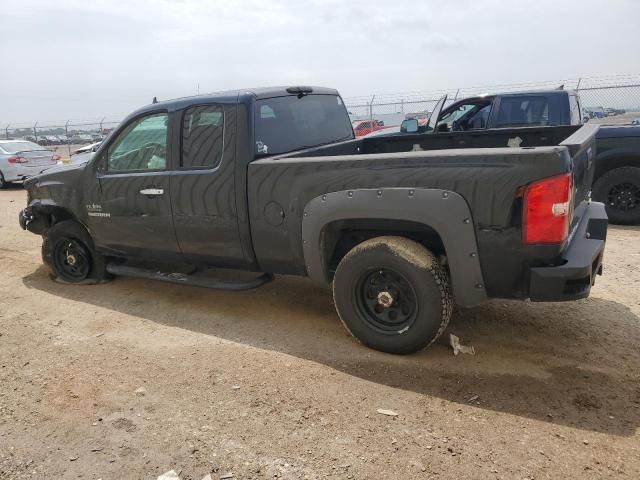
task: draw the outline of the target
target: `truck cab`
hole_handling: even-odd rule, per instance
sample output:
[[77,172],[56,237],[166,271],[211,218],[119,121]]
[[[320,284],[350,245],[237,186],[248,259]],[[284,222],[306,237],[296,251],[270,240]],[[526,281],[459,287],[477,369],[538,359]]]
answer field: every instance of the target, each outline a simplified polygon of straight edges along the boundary
[[511,128],[533,126],[579,125],[583,123],[581,114],[582,109],[579,97],[575,92],[567,90],[553,90],[510,93],[473,97],[458,101],[442,110],[436,125],[436,131],[441,132],[448,132],[478,130],[490,128]]

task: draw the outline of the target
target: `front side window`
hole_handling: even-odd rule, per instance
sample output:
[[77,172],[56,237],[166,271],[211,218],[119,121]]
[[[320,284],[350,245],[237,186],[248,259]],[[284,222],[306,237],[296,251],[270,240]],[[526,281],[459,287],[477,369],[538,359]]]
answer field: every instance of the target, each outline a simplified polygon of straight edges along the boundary
[[485,128],[491,108],[491,100],[478,103],[461,104],[458,107],[443,114],[437,124],[438,131],[462,131]]
[[162,170],[166,168],[166,153],[168,113],[157,113],[134,120],[123,130],[109,147],[107,155],[107,171]]
[[222,106],[216,105],[207,105],[191,107],[185,111],[182,124],[182,144],[181,167],[186,168],[213,168],[220,164],[222,159],[224,138],[224,111]]

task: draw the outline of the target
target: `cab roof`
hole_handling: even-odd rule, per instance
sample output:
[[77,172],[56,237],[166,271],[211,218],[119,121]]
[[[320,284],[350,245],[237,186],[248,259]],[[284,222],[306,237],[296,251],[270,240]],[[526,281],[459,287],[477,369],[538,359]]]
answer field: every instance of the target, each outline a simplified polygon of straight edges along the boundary
[[339,95],[338,90],[330,88],[313,86],[278,86],[274,87],[260,87],[216,92],[177,98],[150,104],[139,109],[137,113],[162,107],[169,109],[169,110],[180,109],[190,105],[219,102],[224,103],[244,103],[248,101],[260,99],[284,96],[294,96],[298,94],[294,89],[302,89],[311,90],[310,94]]

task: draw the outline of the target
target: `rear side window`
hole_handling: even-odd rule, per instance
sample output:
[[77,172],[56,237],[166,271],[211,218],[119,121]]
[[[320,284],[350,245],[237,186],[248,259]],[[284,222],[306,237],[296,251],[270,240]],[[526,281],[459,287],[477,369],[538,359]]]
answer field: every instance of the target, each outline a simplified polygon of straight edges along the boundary
[[182,125],[182,143],[181,168],[214,168],[221,163],[224,146],[224,129],[225,121],[224,110],[221,105],[207,105],[188,108],[184,113]]
[[538,126],[544,126],[549,125],[549,115],[547,98],[543,96],[508,96],[501,99],[496,125],[498,127]]

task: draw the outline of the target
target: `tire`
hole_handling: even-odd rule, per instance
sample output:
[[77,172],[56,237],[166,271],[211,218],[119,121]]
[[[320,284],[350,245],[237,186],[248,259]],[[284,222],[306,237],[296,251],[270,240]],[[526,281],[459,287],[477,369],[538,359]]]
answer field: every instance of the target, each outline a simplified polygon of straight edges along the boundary
[[435,341],[444,331],[452,315],[453,301],[447,272],[438,262],[434,255],[421,245],[407,238],[391,236],[384,236],[368,240],[356,246],[345,255],[337,267],[333,283],[334,302],[339,316],[349,333],[366,346],[388,353],[407,354],[421,350]]
[[7,187],[8,183],[9,182],[6,182],[4,177],[1,171],[0,172],[0,189],[3,189]]
[[593,196],[594,200],[604,203],[611,223],[629,225],[640,223],[640,168],[629,166],[617,168],[609,171],[602,175],[595,183],[593,190]]
[[43,233],[42,256],[43,262],[51,270],[51,278],[62,283],[79,284],[93,284],[103,282],[111,278],[106,269],[106,262],[105,257],[95,251],[91,237],[84,227],[75,221],[63,221],[55,224]]

